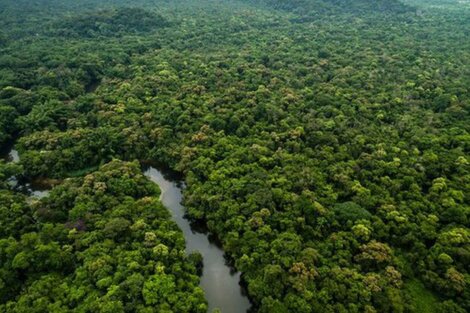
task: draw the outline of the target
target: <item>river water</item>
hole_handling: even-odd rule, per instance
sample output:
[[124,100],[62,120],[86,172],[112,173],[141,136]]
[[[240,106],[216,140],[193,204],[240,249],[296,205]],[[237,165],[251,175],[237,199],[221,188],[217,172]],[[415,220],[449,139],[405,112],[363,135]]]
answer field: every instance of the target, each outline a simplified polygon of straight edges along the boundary
[[[216,242],[210,240],[207,234],[196,230],[192,228],[190,222],[184,217],[185,213],[185,208],[181,205],[182,199],[182,192],[181,185],[178,180],[174,179],[153,167],[149,167],[145,172],[146,176],[160,187],[161,192],[160,199],[163,204],[170,212],[174,220],[182,231],[184,235],[186,243],[186,253],[197,251],[203,256],[203,269],[200,284],[205,293],[205,296],[208,302],[208,312],[212,312],[216,307],[223,313],[246,313],[251,306],[249,301],[240,285],[240,273],[235,271],[227,263],[222,249],[218,246]],[[19,182],[16,178],[12,178],[10,182],[14,188],[31,196],[37,198],[41,198],[49,195],[49,190],[33,184]],[[17,151],[13,147],[7,153],[3,155],[3,159],[8,162],[19,162],[20,159]]]
[[[35,184],[31,184],[30,182],[25,182],[19,181],[16,177],[12,177],[9,181],[13,188],[19,191],[38,199],[45,197],[49,194],[49,188]],[[7,162],[16,163],[20,161],[18,151],[12,148],[6,153],[1,157]]]
[[169,176],[164,174],[155,168],[151,167],[145,171],[145,175],[159,186],[161,190],[161,194],[160,199],[164,206],[171,212],[173,219],[183,232],[186,242],[186,252],[190,253],[194,251],[199,251],[203,257],[203,270],[200,285],[204,292],[209,305],[209,312],[216,308],[220,309],[222,313],[246,313],[251,305],[248,299],[244,294],[240,284],[240,273],[235,271],[226,263],[223,250],[215,243],[210,241],[208,236],[191,228],[190,222],[184,217],[185,213],[185,208],[181,205],[182,197],[182,192],[180,184],[176,181],[170,180]]

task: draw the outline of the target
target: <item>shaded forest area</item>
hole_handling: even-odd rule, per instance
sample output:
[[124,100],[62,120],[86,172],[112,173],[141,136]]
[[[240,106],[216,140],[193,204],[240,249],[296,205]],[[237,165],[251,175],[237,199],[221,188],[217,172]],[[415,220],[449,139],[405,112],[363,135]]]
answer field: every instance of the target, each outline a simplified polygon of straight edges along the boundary
[[[255,312],[411,312],[464,313],[470,311],[470,155],[470,6],[456,1],[435,1],[307,0],[285,1],[270,0],[180,1],[138,0],[129,5],[127,1],[5,0],[0,3],[0,143],[3,151],[13,144],[20,154],[20,163],[0,162],[0,312],[207,312],[207,305],[198,283],[199,254],[184,255],[184,237],[158,200],[159,190],[143,176],[137,160],[149,160],[163,164],[183,174],[185,180],[184,203],[191,219],[207,224],[208,230],[220,239],[228,257],[240,272]],[[11,186],[11,177],[63,179],[46,198],[33,200]]]

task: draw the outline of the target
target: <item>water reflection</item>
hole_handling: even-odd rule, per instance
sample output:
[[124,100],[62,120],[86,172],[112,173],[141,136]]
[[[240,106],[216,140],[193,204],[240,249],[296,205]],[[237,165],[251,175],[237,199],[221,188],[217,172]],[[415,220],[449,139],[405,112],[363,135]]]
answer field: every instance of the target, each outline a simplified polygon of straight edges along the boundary
[[10,162],[16,163],[20,161],[19,156],[19,155],[17,150],[11,149],[9,153],[8,152],[7,161]]
[[[42,184],[27,182],[16,177],[12,177],[8,180],[8,184],[15,190],[35,198],[39,199],[48,196],[50,191],[50,186],[45,186]],[[11,147],[7,153],[3,155],[3,159],[7,162],[12,163],[16,163],[20,161],[19,155],[18,151]]]
[[160,171],[150,166],[145,172],[146,176],[159,185],[161,192],[160,200],[170,211],[174,220],[183,232],[186,242],[186,252],[199,251],[203,257],[204,265],[200,284],[204,291],[209,305],[209,312],[216,308],[220,309],[222,313],[246,313],[251,306],[248,299],[244,294],[240,285],[240,273],[233,271],[231,267],[226,264],[223,250],[218,246],[216,242],[209,240],[208,236],[190,225],[188,220],[184,218],[185,210],[181,204],[182,198],[182,194],[180,186],[177,182],[168,180],[166,176]]

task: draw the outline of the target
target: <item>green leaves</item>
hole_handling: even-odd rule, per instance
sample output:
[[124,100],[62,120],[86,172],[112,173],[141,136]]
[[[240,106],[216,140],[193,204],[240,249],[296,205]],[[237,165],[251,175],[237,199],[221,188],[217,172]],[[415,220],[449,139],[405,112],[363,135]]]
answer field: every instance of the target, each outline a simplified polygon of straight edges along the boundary
[[151,276],[144,284],[142,292],[145,302],[148,305],[165,307],[165,305],[171,304],[175,302],[174,294],[176,286],[173,278],[169,275],[162,273],[158,273]]
[[[156,13],[153,1],[135,1],[136,8],[119,7],[126,1],[113,0],[114,7],[93,0],[31,3],[3,0],[1,13],[0,100],[0,144],[19,134],[20,165],[0,165],[1,188],[8,189],[7,180],[13,176],[75,177],[55,189],[50,197],[29,205],[26,197],[5,190],[0,193],[0,285],[1,311],[28,310],[36,300],[38,311],[62,312],[70,308],[80,311],[205,312],[206,307],[196,274],[201,264],[200,256],[181,257],[185,241],[158,200],[159,191],[141,175],[138,163],[124,163],[118,160],[150,160],[179,170],[185,175],[185,205],[190,218],[205,221],[210,231],[219,237],[231,261],[240,269],[249,294],[259,312],[369,312],[468,311],[468,283],[469,164],[469,11],[462,5],[436,3],[442,8],[434,12],[428,1],[408,1],[429,8],[422,14],[398,1],[368,0],[225,1],[214,7],[212,0],[165,2]],[[407,298],[409,281],[420,286]],[[50,298],[41,288],[52,290]]]
[[97,12],[88,12],[88,14],[79,14],[65,19],[54,26],[54,35],[76,38],[111,37],[116,36],[122,36],[126,34],[139,33],[145,33],[169,26],[168,21],[160,15],[150,11],[147,11],[141,8],[136,7],[134,8],[119,8],[112,10],[101,10]]
[[[85,177],[68,180],[51,191],[49,197],[35,203],[34,207],[24,208],[26,212],[33,209],[34,215],[40,216],[40,220],[28,219],[24,227],[20,229],[22,212],[3,216],[4,220],[12,219],[13,225],[19,226],[16,230],[3,229],[2,236],[7,237],[20,233],[21,239],[0,239],[0,258],[2,262],[0,269],[0,282],[13,284],[0,293],[1,301],[13,312],[20,312],[33,302],[35,309],[60,312],[65,305],[70,311],[121,312],[128,310],[146,310],[150,312],[203,312],[207,311],[203,293],[198,286],[198,269],[200,261],[189,259],[184,252],[184,238],[167,212],[158,201],[158,192],[154,184],[148,181],[142,173],[138,163],[127,163],[115,160]],[[38,286],[44,286],[47,280],[49,295],[45,296]],[[4,203],[8,203],[7,192],[1,192],[0,197]],[[46,277],[60,277],[57,281]]]

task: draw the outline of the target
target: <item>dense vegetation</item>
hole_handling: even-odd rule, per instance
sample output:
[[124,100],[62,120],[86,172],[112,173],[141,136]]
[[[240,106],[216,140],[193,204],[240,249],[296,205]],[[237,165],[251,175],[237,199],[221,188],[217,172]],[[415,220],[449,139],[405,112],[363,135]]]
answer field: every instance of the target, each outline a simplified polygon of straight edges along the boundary
[[[0,312],[32,312],[77,310],[81,312],[140,311],[204,312],[206,308],[201,290],[197,286],[197,256],[184,257],[184,239],[156,198],[158,192],[141,174],[135,159],[157,161],[183,173],[186,183],[185,202],[190,218],[205,222],[211,232],[218,236],[242,277],[256,312],[437,312],[462,313],[470,310],[470,62],[470,7],[448,0],[433,8],[423,1],[316,0],[282,1],[269,0],[183,1],[137,1],[131,9],[122,1],[87,0],[80,4],[69,1],[45,0],[34,3],[7,0],[0,14],[0,143],[6,147],[14,138],[21,157],[20,164],[0,164],[0,225]],[[55,188],[49,197],[34,203],[10,188],[7,178],[20,175],[26,177],[72,178]],[[22,9],[30,6],[29,14],[23,15]]]
[[206,312],[207,308],[202,290],[197,286],[199,279],[197,275],[198,256],[186,257],[184,250],[184,238],[174,222],[170,221],[168,211],[159,203],[157,187],[143,176],[138,164],[113,161],[85,177],[66,180],[62,185],[53,189],[48,198],[28,204],[24,197],[4,191],[0,194],[1,208],[1,225],[0,256],[2,266],[0,270],[1,294],[0,312]]
[[377,0],[373,1],[355,0],[294,0],[290,1],[272,0],[245,0],[255,4],[259,3],[273,8],[288,11],[292,11],[300,15],[306,15],[304,16],[323,14],[330,14],[335,12],[339,12],[349,14],[365,13],[366,12],[398,14],[413,10],[399,1],[395,0]]
[[152,14],[142,9],[136,8],[119,8],[114,10],[100,11],[71,17],[53,26],[57,31],[57,36],[72,37],[90,37],[105,36],[109,37],[132,33],[148,32],[157,28],[167,26],[167,23],[160,15]]

